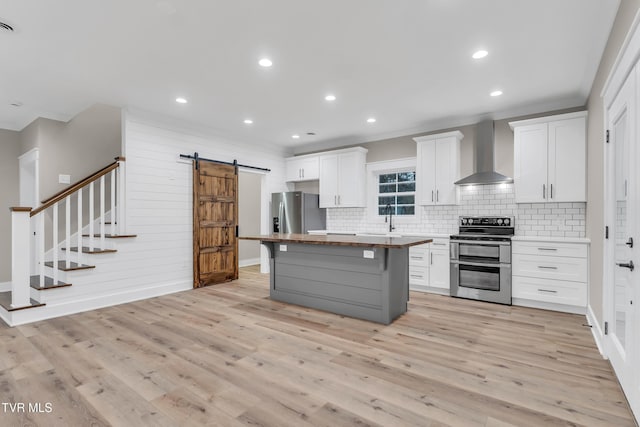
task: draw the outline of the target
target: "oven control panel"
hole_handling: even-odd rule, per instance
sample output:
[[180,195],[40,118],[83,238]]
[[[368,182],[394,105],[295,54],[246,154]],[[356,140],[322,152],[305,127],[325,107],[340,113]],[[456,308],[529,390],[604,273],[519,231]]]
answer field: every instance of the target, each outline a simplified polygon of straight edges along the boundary
[[471,226],[494,227],[513,227],[514,222],[513,217],[459,217],[459,225],[464,227],[465,226]]

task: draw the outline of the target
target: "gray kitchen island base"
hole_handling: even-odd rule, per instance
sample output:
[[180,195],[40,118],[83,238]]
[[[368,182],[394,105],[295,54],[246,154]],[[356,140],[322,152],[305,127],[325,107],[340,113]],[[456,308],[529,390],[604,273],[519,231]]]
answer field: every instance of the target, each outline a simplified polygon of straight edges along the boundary
[[388,324],[407,311],[407,303],[409,298],[408,247],[395,248],[338,246],[296,243],[287,242],[283,243],[262,241],[270,253],[270,295],[272,299],[384,324]]

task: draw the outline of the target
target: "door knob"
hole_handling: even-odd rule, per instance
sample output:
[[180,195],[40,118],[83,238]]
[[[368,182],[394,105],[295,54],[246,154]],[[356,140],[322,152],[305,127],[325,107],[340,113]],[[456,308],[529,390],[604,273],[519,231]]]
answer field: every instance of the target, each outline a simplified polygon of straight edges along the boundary
[[628,240],[625,244],[629,246],[631,248],[633,248],[633,244],[634,244],[632,236],[631,238],[630,236]]
[[620,267],[628,268],[632,271],[633,271],[635,267],[633,261],[631,260],[630,259],[629,263],[619,263],[615,264],[618,265]]

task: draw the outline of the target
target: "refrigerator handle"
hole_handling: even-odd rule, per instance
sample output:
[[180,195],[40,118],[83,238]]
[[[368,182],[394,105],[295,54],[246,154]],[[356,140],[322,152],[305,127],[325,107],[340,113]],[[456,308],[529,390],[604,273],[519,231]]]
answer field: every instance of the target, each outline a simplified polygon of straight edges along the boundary
[[284,233],[287,232],[284,228],[285,228],[285,225],[283,221],[283,217],[284,205],[282,201],[279,204],[278,216],[278,220],[280,225],[280,232]]

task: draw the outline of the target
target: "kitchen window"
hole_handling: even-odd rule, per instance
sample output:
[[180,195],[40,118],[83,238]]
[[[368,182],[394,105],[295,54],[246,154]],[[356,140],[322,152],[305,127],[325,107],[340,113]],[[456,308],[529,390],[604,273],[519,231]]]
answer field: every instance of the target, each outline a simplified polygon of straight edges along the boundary
[[383,216],[391,213],[398,216],[411,216],[415,215],[415,198],[416,176],[415,169],[408,171],[400,171],[389,173],[382,173],[378,175],[377,196],[378,215]]

